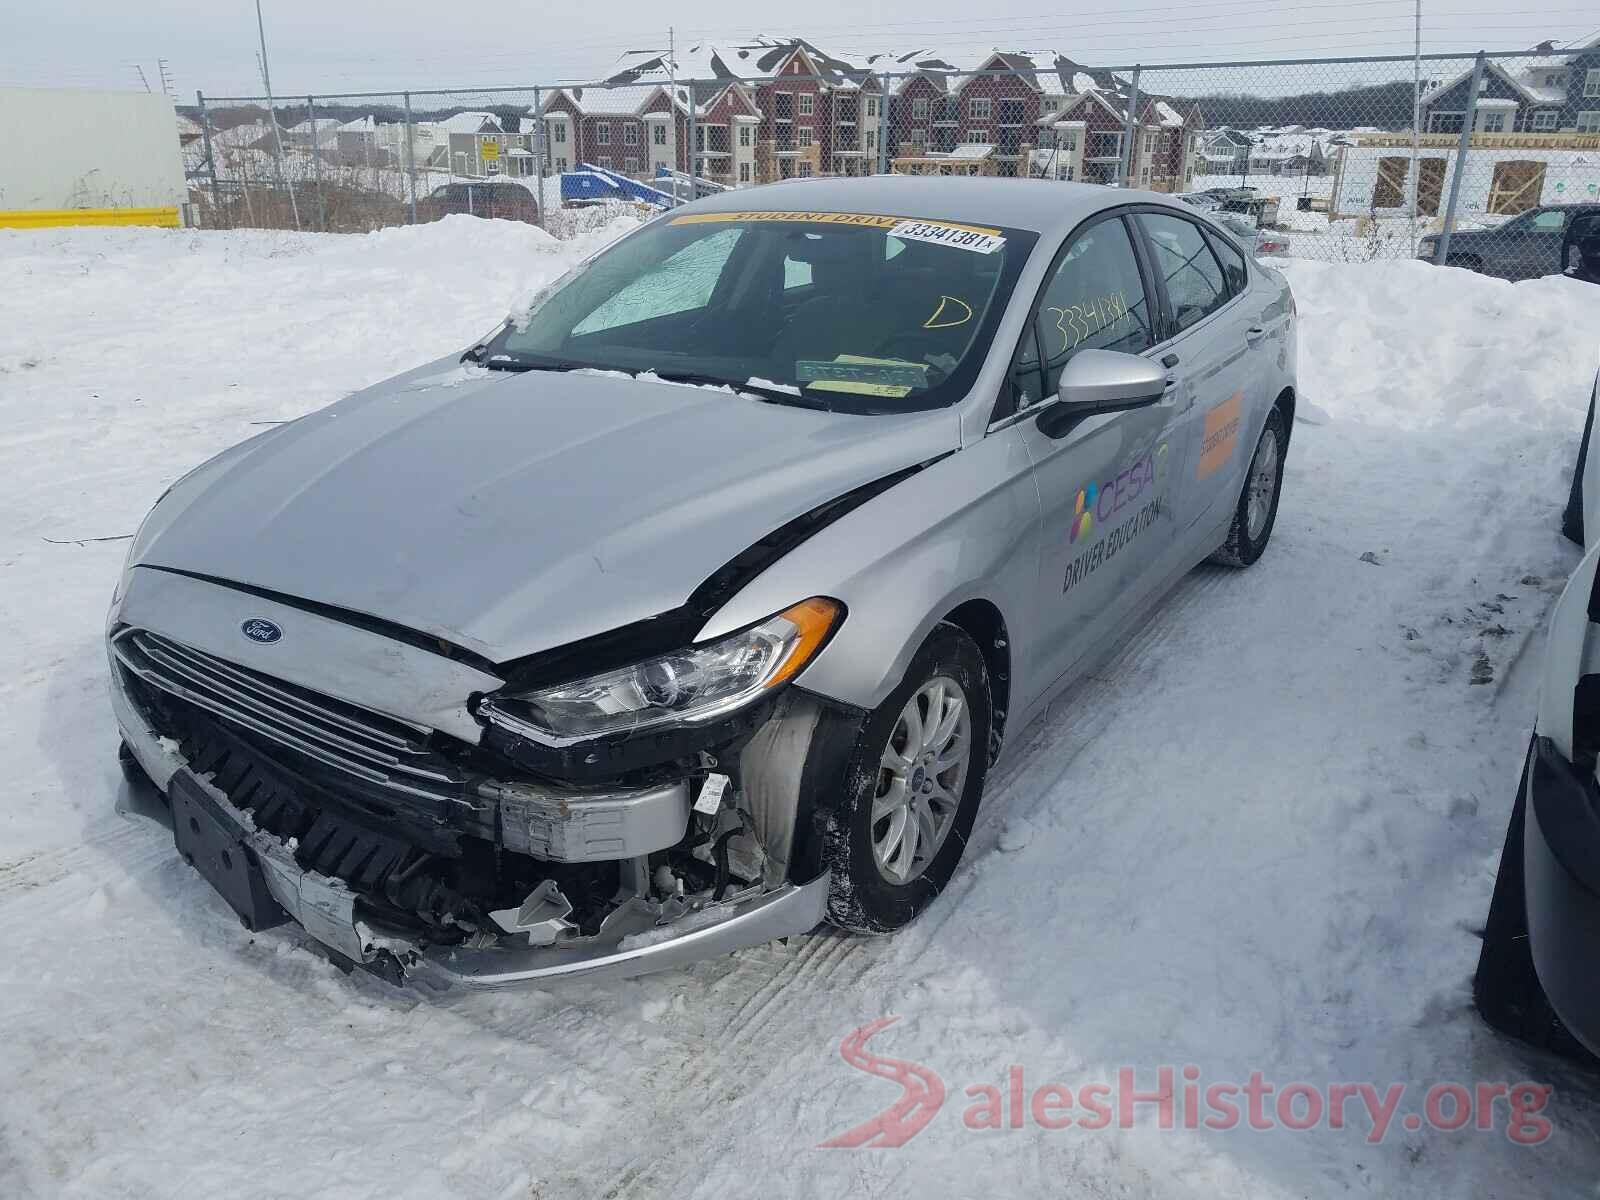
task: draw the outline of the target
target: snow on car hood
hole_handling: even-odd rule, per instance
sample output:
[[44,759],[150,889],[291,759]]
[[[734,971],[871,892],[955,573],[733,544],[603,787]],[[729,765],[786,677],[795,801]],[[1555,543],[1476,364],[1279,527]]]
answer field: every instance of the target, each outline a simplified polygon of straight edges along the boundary
[[361,612],[449,640],[500,662],[671,610],[726,561],[784,523],[855,487],[957,447],[960,427],[953,409],[886,417],[826,413],[774,405],[719,390],[591,375],[493,372],[447,364],[423,367],[237,446],[180,481],[152,514],[133,551],[133,562],[203,574]]

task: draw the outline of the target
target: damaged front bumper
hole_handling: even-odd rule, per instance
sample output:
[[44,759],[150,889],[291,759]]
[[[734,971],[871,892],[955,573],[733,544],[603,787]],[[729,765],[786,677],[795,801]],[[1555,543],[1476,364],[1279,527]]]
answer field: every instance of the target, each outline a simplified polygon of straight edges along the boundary
[[[447,762],[386,730],[361,726],[350,710],[294,689],[313,685],[320,669],[314,656],[276,659],[277,679],[221,658],[227,644],[192,614],[226,602],[222,589],[187,583],[190,646],[124,623],[131,615],[147,629],[168,606],[149,605],[139,593],[115,610],[109,629],[113,707],[130,765],[130,813],[156,818],[174,830],[176,846],[253,929],[292,919],[336,957],[398,983],[493,988],[566,979],[634,976],[809,931],[825,917],[829,878],[816,867],[793,873],[797,777],[810,724],[794,718],[770,721],[754,738],[759,754],[720,746],[722,754],[739,754],[746,794],[712,818],[690,814],[691,775],[669,771],[611,784],[475,775],[473,763]],[[360,692],[363,638],[379,659],[401,657],[430,705],[425,721],[439,729],[455,719],[433,656],[405,654],[371,633],[307,614],[283,612],[309,639],[327,636],[347,689]],[[292,762],[312,771],[325,802],[329,771],[356,783],[379,768],[391,734],[395,764],[373,808],[370,791],[320,808],[301,797],[313,819],[285,822],[280,800],[295,808]],[[523,864],[489,893],[463,892],[427,869],[395,888],[419,859],[444,860],[464,847],[483,864]],[[358,699],[371,701],[382,679],[375,670]],[[391,824],[378,814],[383,803],[399,805]]]
[[167,748],[118,690],[113,690],[114,705],[127,747],[154,788],[136,781],[129,785],[138,790],[126,811],[157,820],[171,830],[173,821],[168,792],[181,771],[233,825],[237,840],[252,851],[273,899],[307,933],[342,958],[398,982],[410,981],[432,986],[490,989],[574,979],[626,978],[684,966],[696,961],[810,931],[824,919],[829,881],[826,873],[803,885],[783,884],[776,889],[687,910],[672,923],[607,942],[535,947],[525,935],[508,935],[489,945],[417,946],[405,937],[363,921],[356,913],[357,895],[342,880],[301,869],[290,850],[273,835],[260,830],[217,789],[190,773],[175,750]]

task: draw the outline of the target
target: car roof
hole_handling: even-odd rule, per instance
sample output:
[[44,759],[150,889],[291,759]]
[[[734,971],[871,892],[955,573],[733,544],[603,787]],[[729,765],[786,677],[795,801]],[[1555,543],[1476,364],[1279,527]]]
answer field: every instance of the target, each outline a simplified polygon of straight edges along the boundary
[[686,205],[680,212],[771,212],[794,211],[843,212],[995,225],[1044,233],[1066,232],[1097,211],[1131,203],[1155,203],[1181,211],[1193,211],[1167,195],[1091,184],[1010,178],[879,175],[866,177],[795,179],[722,193]]

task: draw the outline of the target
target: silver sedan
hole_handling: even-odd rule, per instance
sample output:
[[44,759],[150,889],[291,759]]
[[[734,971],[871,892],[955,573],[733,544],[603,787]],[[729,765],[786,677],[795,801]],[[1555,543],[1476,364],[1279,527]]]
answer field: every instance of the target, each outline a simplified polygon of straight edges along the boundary
[[486,987],[580,975],[641,973],[830,923],[860,932],[891,932],[917,917],[951,880],[974,827],[987,773],[1049,701],[1100,662],[1184,573],[1206,558],[1243,568],[1259,559],[1272,533],[1295,408],[1294,308],[1286,283],[1206,215],[1156,194],[1029,180],[884,178],[794,182],[725,194],[666,213],[588,260],[464,353],[420,367],[232,448],[178,481],[141,525],[114,596],[106,631],[124,765],[146,806],[249,929],[295,921],[334,956],[387,977]]

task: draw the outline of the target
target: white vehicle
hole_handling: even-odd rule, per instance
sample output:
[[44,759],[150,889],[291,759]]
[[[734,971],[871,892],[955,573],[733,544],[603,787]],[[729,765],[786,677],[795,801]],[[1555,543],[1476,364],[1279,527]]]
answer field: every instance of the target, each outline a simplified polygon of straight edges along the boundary
[[1488,916],[1474,988],[1476,1004],[1488,1023],[1522,1040],[1578,1058],[1600,1053],[1600,744],[1600,592],[1596,588],[1600,556],[1600,457],[1588,452],[1600,382],[1597,375],[1565,522],[1566,535],[1586,546],[1586,554],[1572,574],[1550,622],[1537,720],[1510,824]]

